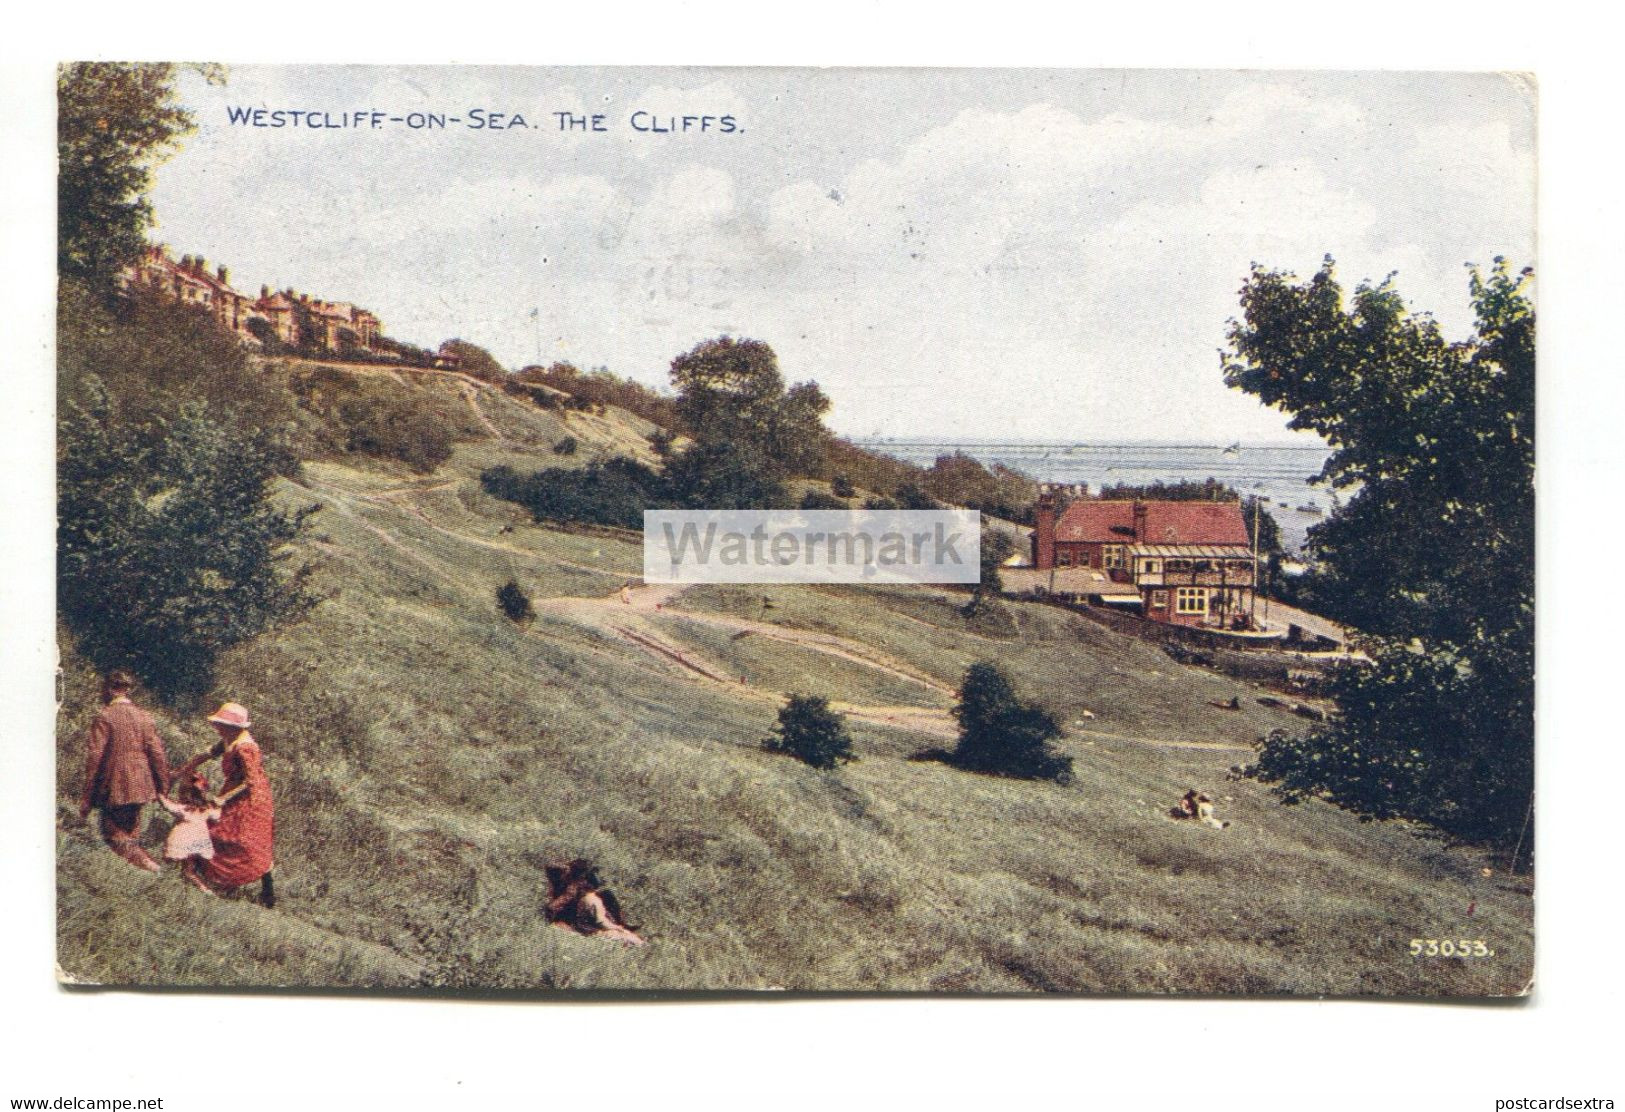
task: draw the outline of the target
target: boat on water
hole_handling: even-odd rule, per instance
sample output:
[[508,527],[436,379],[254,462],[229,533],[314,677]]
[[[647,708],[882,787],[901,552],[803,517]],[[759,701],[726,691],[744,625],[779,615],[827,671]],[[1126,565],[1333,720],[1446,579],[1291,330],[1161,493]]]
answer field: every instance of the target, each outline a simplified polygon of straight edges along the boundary
[[1312,501],[1303,505],[1297,507],[1298,511],[1315,516],[1323,516],[1324,511],[1314,502]]

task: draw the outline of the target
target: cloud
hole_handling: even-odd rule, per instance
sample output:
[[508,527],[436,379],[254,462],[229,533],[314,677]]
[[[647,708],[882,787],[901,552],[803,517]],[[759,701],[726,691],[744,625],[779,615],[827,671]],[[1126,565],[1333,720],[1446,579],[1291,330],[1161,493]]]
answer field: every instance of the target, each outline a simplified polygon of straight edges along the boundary
[[1282,420],[1218,383],[1216,354],[1249,262],[1310,272],[1329,251],[1349,284],[1399,269],[1402,292],[1455,327],[1466,299],[1462,261],[1532,251],[1533,176],[1528,105],[1477,77],[1176,75],[1094,86],[992,74],[954,94],[907,100],[908,111],[853,113],[862,102],[850,79],[814,72],[636,74],[321,70],[256,72],[250,94],[359,104],[368,100],[555,106],[622,119],[638,108],[660,117],[735,115],[745,135],[613,134],[323,136],[294,145],[214,128],[164,172],[159,208],[179,249],[205,250],[243,271],[376,306],[399,336],[426,342],[461,333],[513,363],[535,358],[538,337],[527,310],[540,306],[542,354],[660,379],[671,356],[723,330],[772,342],[789,377],[819,379],[834,397],[836,424],[863,431],[1053,436],[1277,436]]

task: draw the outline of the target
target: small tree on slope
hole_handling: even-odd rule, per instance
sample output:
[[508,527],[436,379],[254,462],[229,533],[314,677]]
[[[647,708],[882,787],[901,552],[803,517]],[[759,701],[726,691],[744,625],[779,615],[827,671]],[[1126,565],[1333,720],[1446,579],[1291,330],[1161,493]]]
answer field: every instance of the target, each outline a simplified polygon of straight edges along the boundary
[[816,768],[833,769],[840,763],[855,759],[851,740],[841,716],[829,708],[827,699],[821,696],[789,695],[787,704],[780,709],[775,734],[764,742],[764,749],[789,754]]
[[1067,785],[1073,778],[1071,757],[1054,752],[1048,743],[1062,733],[1057,723],[1044,708],[1019,700],[1005,674],[993,663],[979,661],[968,668],[961,686],[960,700],[953,713],[960,726],[960,739],[952,758],[955,765],[968,770],[1026,779],[1044,779]]

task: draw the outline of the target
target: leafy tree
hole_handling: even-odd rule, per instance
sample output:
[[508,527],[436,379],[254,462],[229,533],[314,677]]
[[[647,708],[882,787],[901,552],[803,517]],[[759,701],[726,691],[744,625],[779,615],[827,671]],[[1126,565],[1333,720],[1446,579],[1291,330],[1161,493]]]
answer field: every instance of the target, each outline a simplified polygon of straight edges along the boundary
[[[146,291],[134,291],[112,304],[81,282],[63,282],[58,291],[57,333],[58,405],[74,400],[86,404],[85,385],[91,378],[115,404],[115,419],[141,425],[173,414],[188,401],[203,401],[218,413],[230,413],[234,422],[290,442],[294,435],[295,408],[287,392],[250,365],[241,344],[219,326],[208,309],[177,303]],[[297,463],[290,452],[279,457],[279,470],[291,474]]]
[[1243,321],[1231,323],[1226,382],[1292,414],[1291,427],[1315,430],[1334,448],[1322,477],[1352,494],[1336,513],[1309,531],[1309,549],[1317,563],[1316,600],[1329,614],[1373,635],[1370,669],[1347,671],[1332,683],[1339,713],[1302,739],[1272,739],[1249,772],[1279,785],[1288,798],[1316,793],[1367,816],[1416,818],[1457,836],[1508,845],[1523,837],[1532,807],[1534,620],[1534,310],[1527,293],[1528,269],[1517,275],[1499,257],[1487,277],[1475,267],[1469,283],[1477,323],[1470,339],[1450,343],[1430,317],[1410,314],[1390,281],[1357,287],[1347,304],[1329,259],[1310,281],[1256,267],[1242,289]]
[[[58,275],[109,291],[118,270],[138,258],[154,215],[148,197],[153,167],[193,125],[191,115],[174,101],[175,65],[80,62],[61,66],[58,71]],[[206,67],[203,72],[212,81],[223,80],[219,67]]]
[[956,765],[967,770],[1017,778],[1051,780],[1065,785],[1073,780],[1072,758],[1054,751],[1048,743],[1061,735],[1060,727],[1044,708],[1019,700],[1006,676],[994,663],[977,662],[967,669],[953,714],[959,725],[959,742],[950,759]]
[[501,365],[485,348],[461,339],[449,339],[440,346],[440,354],[455,356],[459,359],[458,369],[465,374],[491,382],[502,382],[508,375]]
[[1004,590],[1001,570],[1005,561],[1016,551],[1015,543],[1008,534],[999,529],[991,528],[984,522],[981,532],[979,555],[980,572],[978,582],[973,588],[971,601],[966,611],[973,614],[983,605],[989,596],[996,597]]
[[923,476],[920,486],[932,497],[943,502],[972,509],[1009,520],[1020,520],[1029,514],[1031,505],[1037,498],[1039,484],[1019,471],[997,463],[990,469],[974,458],[961,452],[940,455]]
[[93,379],[85,384],[86,402],[66,405],[58,427],[58,605],[82,652],[100,668],[131,667],[169,702],[198,698],[212,686],[216,658],[224,650],[303,613],[314,601],[305,588],[306,569],[284,571],[287,548],[311,510],[288,515],[273,508],[268,495],[277,470],[276,451],[262,438],[212,421],[201,403],[187,403],[179,413],[146,427],[120,421],[110,395]]
[[851,739],[842,717],[831,709],[823,696],[789,695],[785,706],[779,710],[775,734],[764,741],[763,747],[771,751],[786,753],[815,768],[832,769],[839,764],[855,759]]
[[534,618],[535,612],[531,598],[522,588],[515,579],[511,579],[496,590],[496,600],[500,610],[513,622],[522,623]]
[[708,438],[667,456],[665,479],[671,497],[677,504],[691,508],[726,510],[782,507],[789,504],[789,494],[779,475],[782,468],[757,445],[747,442],[735,443]]

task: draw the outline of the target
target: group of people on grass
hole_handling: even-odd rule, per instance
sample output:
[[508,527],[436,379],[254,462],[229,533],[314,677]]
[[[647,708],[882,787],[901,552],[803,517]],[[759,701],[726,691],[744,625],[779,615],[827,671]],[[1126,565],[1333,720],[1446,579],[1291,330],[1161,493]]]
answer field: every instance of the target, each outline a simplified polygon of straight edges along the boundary
[[[257,880],[263,905],[274,906],[273,864],[274,806],[259,747],[251,735],[249,713],[241,704],[226,702],[207,718],[220,737],[216,745],[172,770],[151,716],[133,702],[134,677],[117,669],[106,676],[102,694],[103,706],[89,730],[86,770],[79,811],[81,819],[98,809],[102,838],[114,852],[134,866],[155,873],[162,868],[140,845],[142,811],[154,801],[176,818],[165,844],[165,859],[179,862],[184,878],[203,891],[224,896]],[[216,794],[203,767],[213,759],[221,762],[222,785]]]
[[[90,727],[84,786],[79,811],[81,821],[98,809],[102,838],[116,854],[138,868],[158,873],[162,868],[140,845],[142,810],[155,801],[176,820],[165,841],[164,858],[179,862],[181,874],[199,890],[223,896],[258,880],[262,905],[275,906],[273,878],[274,805],[259,746],[251,735],[248,710],[239,703],[225,702],[207,719],[219,735],[219,743],[172,770],[152,717],[133,702],[134,677],[117,669],[104,678],[101,710]],[[591,862],[580,858],[548,865],[549,899],[542,912],[547,922],[559,927],[640,946],[644,941],[626,923],[613,893],[604,886]],[[203,766],[218,758],[223,780],[217,794]]]

